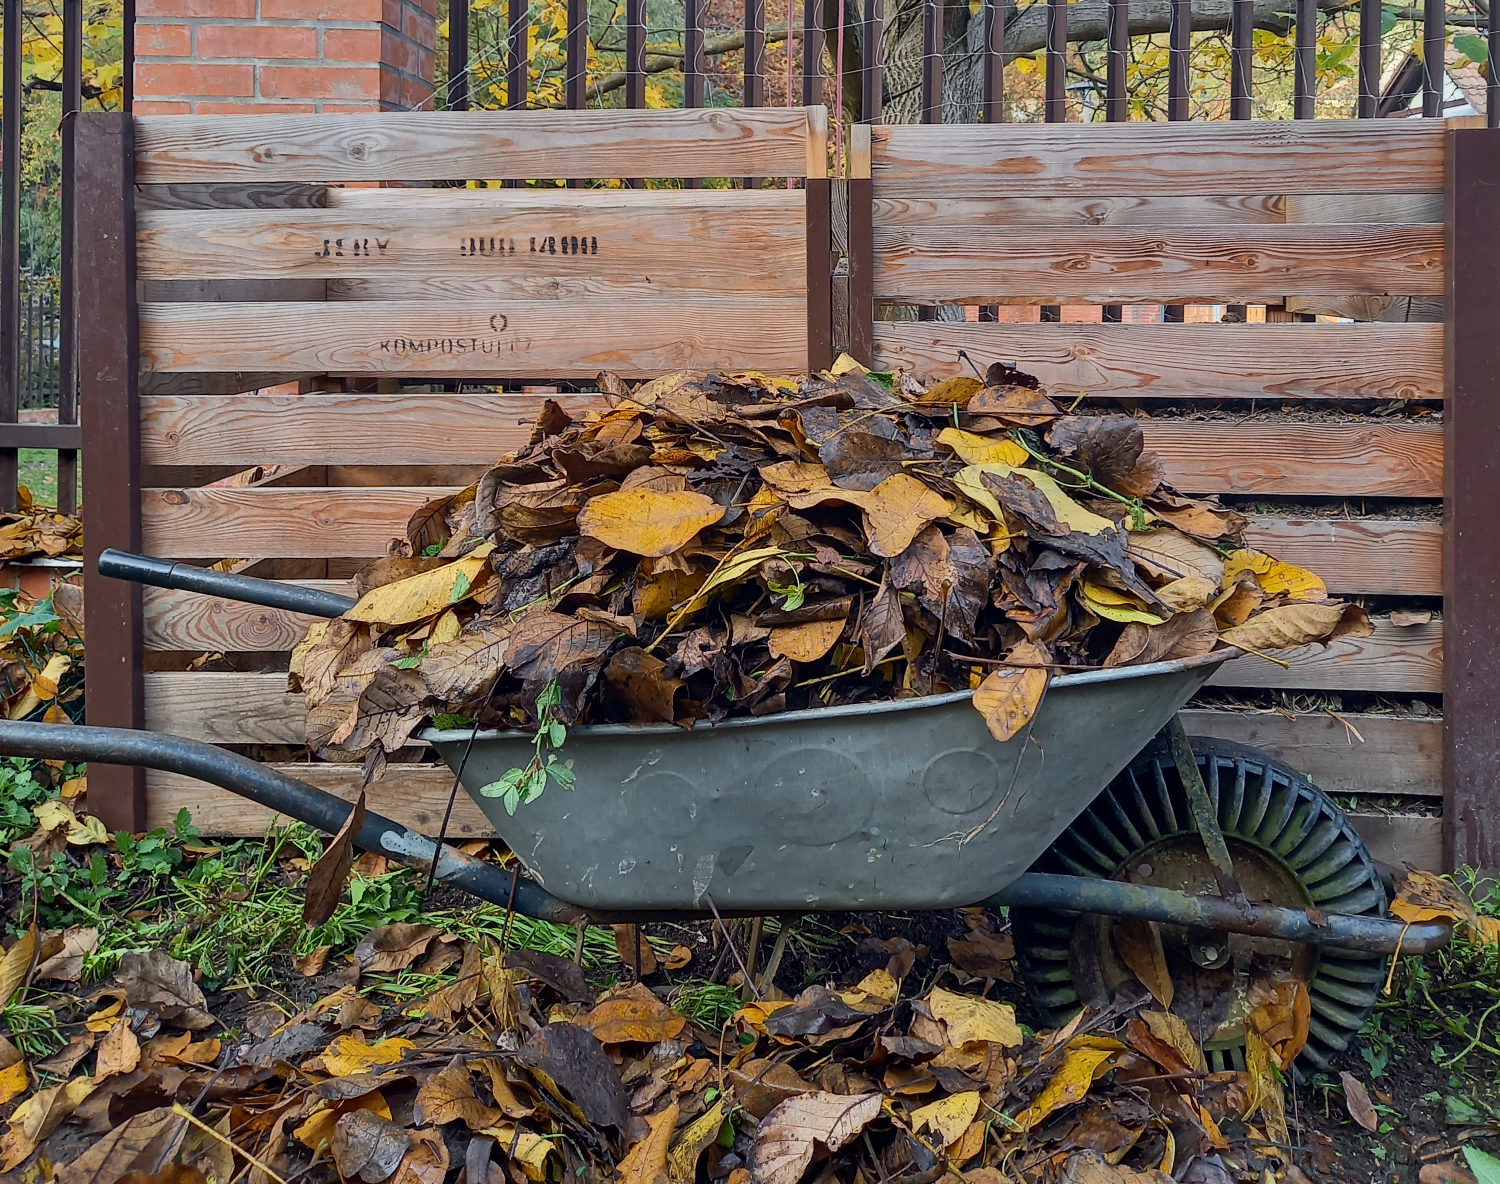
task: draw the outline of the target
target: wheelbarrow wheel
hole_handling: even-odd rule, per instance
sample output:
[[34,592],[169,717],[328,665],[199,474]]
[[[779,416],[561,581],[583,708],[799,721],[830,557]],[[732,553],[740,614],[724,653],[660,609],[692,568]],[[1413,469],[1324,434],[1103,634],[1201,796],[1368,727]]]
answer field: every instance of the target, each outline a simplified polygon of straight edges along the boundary
[[[1247,898],[1289,907],[1374,916],[1384,915],[1386,898],[1375,864],[1341,809],[1295,770],[1261,751],[1228,741],[1196,737],[1190,741]],[[1373,1010],[1384,975],[1383,957],[1240,935],[1205,935],[1163,925],[1159,931],[1175,991],[1173,1008],[1201,1038],[1211,1070],[1244,1067],[1244,1017],[1254,1006],[1254,984],[1291,973],[1306,984],[1311,1003],[1308,1040],[1299,1060],[1317,1069],[1348,1045]],[[1146,748],[1044,854],[1032,870],[1217,894],[1217,888],[1176,768],[1164,744]],[[1132,973],[1126,964],[1128,936],[1109,918],[1050,910],[1013,910],[1013,934],[1028,995],[1047,1024],[1062,1025],[1086,1002],[1102,1006]]]

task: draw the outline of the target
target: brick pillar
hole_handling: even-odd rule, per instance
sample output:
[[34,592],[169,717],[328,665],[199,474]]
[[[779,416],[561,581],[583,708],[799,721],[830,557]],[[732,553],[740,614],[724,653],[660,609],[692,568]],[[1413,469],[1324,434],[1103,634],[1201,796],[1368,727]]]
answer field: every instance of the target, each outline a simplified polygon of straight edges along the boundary
[[436,38],[435,0],[137,0],[135,113],[337,112],[431,108]]

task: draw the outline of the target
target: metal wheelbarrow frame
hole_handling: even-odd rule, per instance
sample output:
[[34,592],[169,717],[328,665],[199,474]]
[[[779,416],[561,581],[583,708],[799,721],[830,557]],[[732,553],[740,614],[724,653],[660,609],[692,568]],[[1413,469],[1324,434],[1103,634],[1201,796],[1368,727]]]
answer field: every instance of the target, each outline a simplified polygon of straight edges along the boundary
[[[647,891],[636,907],[610,908],[577,903],[579,879],[568,880],[573,901],[554,894],[533,879],[519,877],[370,811],[354,845],[427,872],[436,863],[435,878],[482,899],[544,921],[575,926],[721,915],[840,912],[853,908],[944,908],[972,904],[1045,909],[1154,921],[1194,930],[1241,933],[1370,954],[1420,954],[1438,948],[1452,935],[1446,921],[1407,925],[1388,918],[1331,913],[1250,902],[1239,890],[1226,842],[1176,711],[1223,658],[1217,653],[1193,660],[1118,671],[1099,671],[1053,680],[1057,689],[1173,683],[1173,702],[1158,714],[1217,880],[1218,897],[1077,876],[1003,870],[990,879],[972,875],[972,896],[916,888],[917,895],[854,902],[839,893],[809,900],[761,900],[750,894],[742,905],[730,890],[721,909],[713,901],[712,874],[690,900],[669,887],[666,908]],[[164,733],[94,727],[0,721],[0,754],[137,766],[190,775],[332,834],[345,824],[351,803],[226,749]],[[272,581],[224,574],[117,551],[105,551],[98,574],[334,618],[354,605],[348,597]],[[832,723],[843,714],[894,716],[902,711],[962,704],[966,694],[870,707],[788,713],[683,733],[678,729],[596,728],[601,738],[638,747],[673,743],[667,736],[728,738]],[[572,796],[556,789],[518,810],[519,827],[530,836],[545,824],[541,813],[521,818],[552,798],[553,818],[566,816]],[[1062,811],[1053,804],[1035,855],[1089,805],[1102,783]],[[457,764],[470,732],[424,732],[450,765]],[[1112,754],[1105,782],[1136,753]],[[977,714],[964,705],[959,720],[984,728]],[[897,786],[886,805],[899,802],[911,787]],[[506,745],[503,733],[492,760],[504,761]],[[733,754],[709,752],[718,767]],[[782,865],[761,880],[792,874]],[[478,766],[474,777],[492,780],[491,771]],[[1159,724],[1153,721],[1142,741],[1149,741]],[[594,745],[609,760],[612,747]],[[481,806],[499,804],[474,796]],[[513,835],[518,823],[506,820]]]

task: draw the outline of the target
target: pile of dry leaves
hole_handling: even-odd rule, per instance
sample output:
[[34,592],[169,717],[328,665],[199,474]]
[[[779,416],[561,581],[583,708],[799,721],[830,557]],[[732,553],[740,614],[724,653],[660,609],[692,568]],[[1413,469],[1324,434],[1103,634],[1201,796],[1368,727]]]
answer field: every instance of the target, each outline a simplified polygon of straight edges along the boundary
[[[49,1061],[28,1067],[13,1047],[0,1041],[0,1086],[12,1108],[0,1149],[0,1172],[61,1184],[352,1183],[373,1184],[558,1184],[562,1181],[901,1184],[1038,1182],[1165,1184],[1171,1172],[1200,1184],[1273,1179],[1291,1160],[1280,1076],[1307,1037],[1307,992],[1289,978],[1256,984],[1247,1021],[1249,1073],[1210,1073],[1187,1024],[1138,988],[1102,1012],[1085,1011],[1060,1031],[1026,1033],[1009,1005],[985,998],[996,979],[970,976],[968,951],[1009,952],[982,910],[967,910],[970,935],[949,944],[953,959],[921,998],[901,997],[910,943],[848,991],[813,985],[791,1000],[771,988],[716,1031],[697,1026],[641,982],[597,992],[574,963],[550,954],[478,946],[415,923],[381,926],[359,942],[349,966],[319,980],[336,989],[294,1015],[260,1003],[234,1032],[218,1025],[187,964],[156,951],[127,955],[110,981],[93,992],[72,1045]],[[385,1011],[363,993],[403,969],[457,975],[427,998]],[[0,966],[7,990],[26,982],[34,936],[17,941]]]
[[77,516],[62,514],[48,507],[35,505],[29,489],[19,486],[17,511],[0,513],[0,560],[16,560],[40,557],[53,558],[82,555],[82,522]]
[[[982,381],[950,378],[928,390],[906,375],[872,375],[849,362],[814,377],[677,373],[631,388],[607,373],[598,380],[612,407],[575,420],[549,400],[527,445],[460,493],[425,505],[386,557],[358,576],[359,603],[340,620],[314,626],[292,659],[291,685],[308,696],[308,745],[335,760],[394,751],[429,714],[476,716],[485,724],[605,722],[676,723],[966,689],[997,739],[1009,739],[1031,719],[1052,671],[1194,657],[1222,647],[1258,654],[1370,629],[1362,609],[1330,600],[1319,577],[1242,546],[1243,518],[1228,509],[1173,492],[1131,417],[1065,415],[1028,376],[996,364]],[[535,706],[554,683],[556,702]]]

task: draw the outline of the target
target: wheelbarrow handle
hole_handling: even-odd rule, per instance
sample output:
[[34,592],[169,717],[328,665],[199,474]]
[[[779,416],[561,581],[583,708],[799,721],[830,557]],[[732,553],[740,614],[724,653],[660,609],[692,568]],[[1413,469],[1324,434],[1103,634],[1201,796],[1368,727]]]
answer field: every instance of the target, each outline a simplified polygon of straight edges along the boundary
[[191,565],[110,548],[100,554],[97,567],[99,575],[162,588],[188,591],[325,618],[337,618],[357,604],[355,599],[324,590],[304,587],[284,582],[213,571]]
[[[0,753],[13,756],[136,766],[183,774],[217,786],[332,834],[338,831],[350,815],[351,803],[243,756],[209,744],[164,733],[92,726],[58,725],[0,720]],[[490,902],[505,906],[514,892],[514,908],[525,915],[559,924],[571,924],[584,918],[585,912],[550,895],[540,885],[464,853],[376,813],[368,812],[354,843],[360,849],[385,855],[396,862],[425,871],[437,857],[436,879]]]

